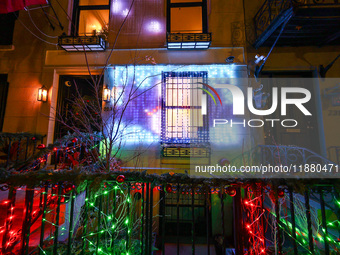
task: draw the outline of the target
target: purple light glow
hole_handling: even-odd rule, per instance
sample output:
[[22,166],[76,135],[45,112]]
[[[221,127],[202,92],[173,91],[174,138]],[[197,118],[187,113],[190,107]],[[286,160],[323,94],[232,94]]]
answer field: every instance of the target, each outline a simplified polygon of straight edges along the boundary
[[114,0],[112,3],[112,7],[111,7],[112,9],[112,13],[116,14],[120,13],[123,7],[122,4],[122,2],[118,0]]
[[158,21],[151,21],[147,26],[147,30],[150,32],[154,33],[158,33],[162,32],[162,26],[160,22]]

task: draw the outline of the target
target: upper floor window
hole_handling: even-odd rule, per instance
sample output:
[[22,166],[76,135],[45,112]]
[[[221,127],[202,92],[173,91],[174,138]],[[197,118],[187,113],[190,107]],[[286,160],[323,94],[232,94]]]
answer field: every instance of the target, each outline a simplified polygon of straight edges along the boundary
[[198,88],[202,88],[202,83],[206,82],[207,78],[207,72],[163,72],[162,97],[163,97],[162,110],[162,143],[171,144],[208,143],[208,133],[207,116],[202,113],[202,99],[203,91]]
[[167,0],[167,33],[207,33],[207,0]]
[[19,14],[19,12],[14,12],[6,14],[1,14],[0,17],[0,45],[12,45],[13,38],[13,34],[15,22],[16,19]]
[[72,34],[81,36],[88,35],[94,35],[99,34],[104,32],[108,29],[110,6],[110,0],[74,0],[73,17],[73,22],[74,26],[72,28]]

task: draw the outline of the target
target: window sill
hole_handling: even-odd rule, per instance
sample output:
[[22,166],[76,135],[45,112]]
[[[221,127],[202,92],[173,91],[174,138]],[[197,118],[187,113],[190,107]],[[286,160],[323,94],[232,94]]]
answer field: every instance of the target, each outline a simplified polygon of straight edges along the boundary
[[0,51],[14,51],[15,47],[14,45],[0,45]]

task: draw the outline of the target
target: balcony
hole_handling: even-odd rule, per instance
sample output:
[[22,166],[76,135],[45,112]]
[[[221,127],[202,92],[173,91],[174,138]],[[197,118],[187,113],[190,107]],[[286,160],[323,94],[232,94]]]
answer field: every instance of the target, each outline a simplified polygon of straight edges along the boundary
[[106,47],[106,43],[102,36],[59,36],[58,41],[58,45],[63,49],[68,52],[82,52],[87,51],[92,52],[105,51]]
[[340,45],[340,5],[338,0],[325,0],[321,1],[311,0],[266,0],[254,18],[256,40],[254,44],[255,48],[272,46],[279,36],[276,46],[311,46]]
[[211,43],[211,33],[168,33],[167,36],[167,47],[170,51],[170,49],[175,50],[204,50],[209,48]]

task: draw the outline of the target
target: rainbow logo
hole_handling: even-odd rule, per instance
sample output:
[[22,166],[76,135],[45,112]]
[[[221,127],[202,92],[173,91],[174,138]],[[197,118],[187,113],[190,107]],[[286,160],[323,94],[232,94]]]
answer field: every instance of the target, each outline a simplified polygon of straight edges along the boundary
[[[219,95],[215,89],[209,85],[205,83],[198,82],[198,83],[203,85],[203,87],[196,87],[199,89],[205,92],[211,97],[215,104],[216,106],[217,104],[217,103],[214,96],[213,95],[208,89],[210,89],[217,97],[222,107],[222,101]],[[202,115],[206,115],[207,113],[207,99],[206,94],[203,94],[202,97]],[[204,88],[205,87],[207,88]]]
[[[222,107],[222,102],[220,97],[216,90],[212,87],[205,83],[197,82],[200,84],[201,84],[206,87],[213,91],[219,100],[219,101]],[[206,92],[213,100],[215,104],[216,105],[217,105],[216,101],[213,95],[206,89],[198,87],[198,89],[200,89]]]

